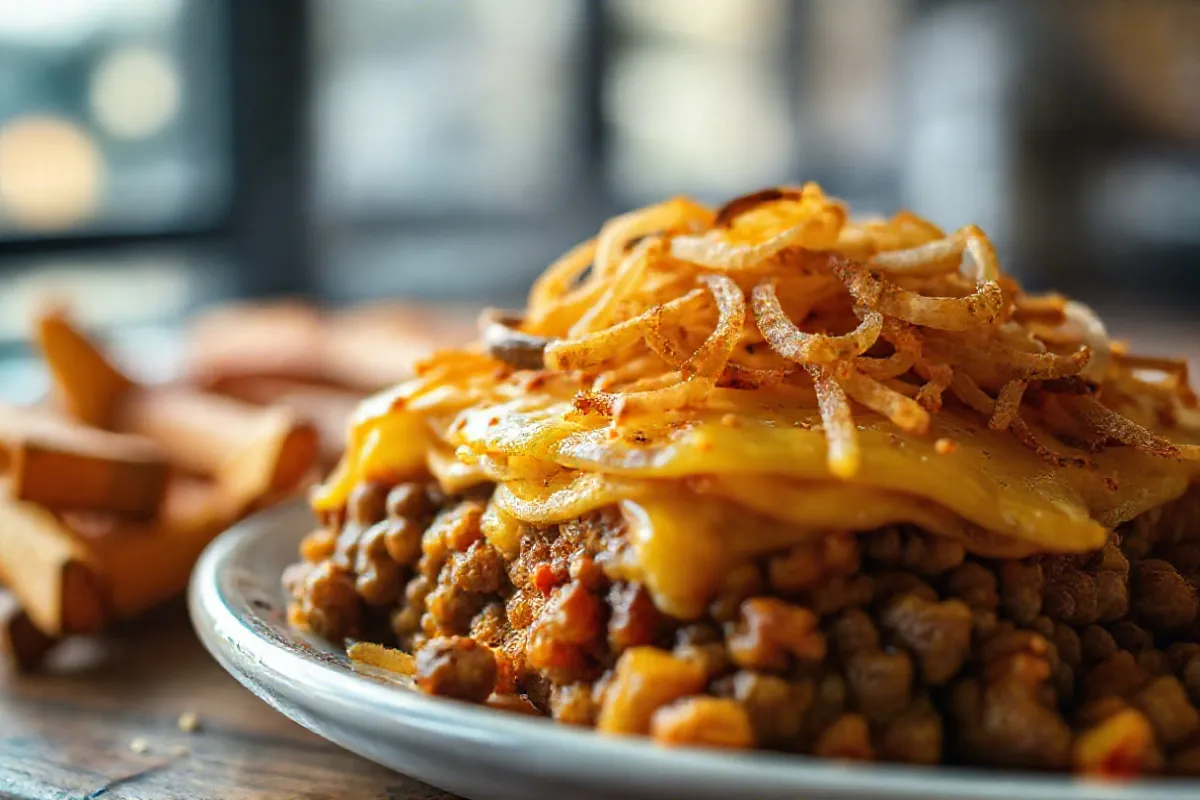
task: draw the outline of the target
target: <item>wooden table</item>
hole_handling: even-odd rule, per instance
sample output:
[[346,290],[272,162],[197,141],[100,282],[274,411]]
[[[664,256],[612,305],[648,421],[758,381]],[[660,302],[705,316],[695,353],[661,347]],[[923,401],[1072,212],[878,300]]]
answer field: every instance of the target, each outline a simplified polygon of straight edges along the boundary
[[[217,665],[195,638],[181,603],[99,639],[69,642],[55,654],[47,674],[18,677],[0,663],[0,798],[51,800],[159,800],[290,800],[326,798],[378,798],[382,800],[452,800],[451,796],[364,760],[304,730],[253,696]],[[198,716],[199,728],[190,734],[180,730],[179,717],[189,710]]]

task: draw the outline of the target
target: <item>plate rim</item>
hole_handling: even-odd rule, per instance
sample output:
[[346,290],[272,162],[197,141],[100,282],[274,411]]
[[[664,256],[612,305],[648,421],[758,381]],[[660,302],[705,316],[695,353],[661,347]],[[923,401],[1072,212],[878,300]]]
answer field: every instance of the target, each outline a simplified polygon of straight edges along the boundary
[[[320,695],[338,699],[320,712],[343,718],[351,712],[360,720],[365,709],[369,717],[397,719],[452,729],[463,739],[514,742],[526,753],[555,752],[554,763],[571,765],[570,777],[604,787],[615,777],[611,765],[621,763],[623,776],[644,774],[663,784],[676,774],[688,785],[737,785],[742,792],[790,790],[820,792],[849,799],[867,793],[896,800],[948,800],[966,796],[987,800],[1006,800],[1016,796],[1054,800],[1180,800],[1200,798],[1200,781],[1170,777],[1111,783],[1054,775],[963,767],[929,767],[857,762],[832,762],[810,756],[756,751],[731,753],[711,749],[657,746],[643,737],[605,735],[542,718],[509,713],[421,693],[368,678],[345,666],[290,650],[262,634],[234,609],[239,604],[226,594],[238,557],[268,537],[293,536],[298,543],[301,530],[287,531],[285,520],[309,509],[301,498],[246,518],[217,537],[203,552],[191,576],[188,591],[189,614],[200,640],[217,662],[261,699],[283,711],[259,692],[269,690],[295,704],[307,705],[295,688],[311,687]],[[279,576],[270,576],[267,585],[278,586]],[[247,601],[246,612],[256,613]]]

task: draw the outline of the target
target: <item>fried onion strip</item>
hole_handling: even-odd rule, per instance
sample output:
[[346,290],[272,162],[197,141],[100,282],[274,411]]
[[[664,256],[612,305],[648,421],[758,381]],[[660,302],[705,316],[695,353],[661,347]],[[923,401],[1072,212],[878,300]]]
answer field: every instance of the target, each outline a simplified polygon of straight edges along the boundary
[[897,391],[877,381],[854,370],[850,370],[846,375],[840,378],[839,383],[851,399],[886,417],[903,430],[921,436],[927,432],[930,422],[929,413],[920,404]]
[[1091,462],[1086,458],[1061,454],[1043,443],[1030,426],[1019,415],[1011,421],[1009,429],[1017,440],[1022,444],[1035,452],[1040,458],[1057,466],[1062,467],[1066,466],[1087,467],[1091,466]]
[[601,374],[593,381],[592,390],[598,392],[609,391],[619,386],[635,381],[653,374],[661,364],[661,359],[654,354],[650,353],[628,360]]
[[645,332],[656,320],[683,312],[706,298],[708,293],[702,289],[695,289],[687,294],[668,302],[650,309],[637,316],[608,328],[576,339],[560,340],[549,343],[544,351],[547,368],[563,371],[581,369],[603,363],[621,355],[621,350],[633,345],[644,336]]
[[806,365],[806,369],[812,377],[827,441],[827,464],[832,474],[843,479],[851,478],[856,474],[861,461],[861,455],[851,410],[845,394],[831,370],[818,365]]
[[875,254],[868,263],[873,268],[899,275],[916,276],[930,276],[954,271],[956,265],[953,260],[966,250],[971,256],[975,266],[973,278],[979,284],[997,281],[1001,275],[994,249],[986,235],[977,226],[968,225],[948,237],[903,250],[891,250]]
[[877,312],[867,311],[856,329],[844,335],[834,336],[804,332],[788,318],[777,298],[775,282],[764,282],[755,287],[752,294],[752,307],[759,330],[775,352],[791,361],[800,364],[828,364],[860,355],[873,345],[882,331],[884,317]]
[[1101,383],[1106,376],[1111,357],[1111,348],[1107,332],[1102,322],[1092,309],[1084,304],[1076,301],[1067,301],[1064,307],[1067,328],[1078,332],[1079,339],[1091,354],[1090,359],[1080,372],[1082,377],[1095,383]]
[[688,224],[710,225],[714,217],[711,210],[685,197],[676,197],[662,203],[626,213],[612,219],[603,226],[597,240],[595,259],[595,269],[598,279],[607,279],[618,265],[629,243],[639,238],[663,231],[669,231]]
[[[706,275],[701,279],[712,294],[717,306],[719,315],[715,329],[695,353],[682,366],[680,373],[687,376],[682,382],[660,388],[625,393],[611,397],[594,394],[588,403],[599,412],[619,419],[628,415],[669,410],[699,403],[715,385],[718,378],[735,349],[745,321],[746,307],[744,296],[739,286],[728,277],[721,275]],[[582,410],[577,401],[576,410]]]
[[882,380],[900,376],[912,369],[921,353],[921,340],[912,325],[889,318],[884,320],[881,336],[895,348],[892,354],[883,358],[859,357],[855,362],[855,367],[865,375]]
[[1181,453],[1176,445],[1155,434],[1133,421],[1109,409],[1092,396],[1061,396],[1061,401],[1081,422],[1106,438],[1118,441],[1129,446],[1154,455],[1170,457],[1178,457]]
[[918,354],[909,350],[897,350],[890,355],[882,358],[860,358],[855,361],[856,368],[863,374],[879,380],[894,378],[906,373],[914,367]]
[[736,347],[745,323],[746,309],[745,297],[740,287],[731,279],[723,275],[705,275],[700,278],[712,294],[717,305],[719,316],[714,332],[697,351],[685,366],[685,370],[707,378],[715,379],[721,372]]
[[910,249],[886,251],[875,254],[868,261],[869,266],[886,272],[911,276],[927,276],[953,272],[958,265],[949,260],[962,255],[964,245],[960,239],[948,237],[930,242]]
[[1174,388],[1185,406],[1192,407],[1197,406],[1197,397],[1191,388],[1190,383],[1188,361],[1180,359],[1158,358],[1133,355],[1115,350],[1111,352],[1111,359],[1126,369],[1158,372],[1172,379]]
[[1091,352],[1085,346],[1068,355],[1033,352],[1018,349],[993,338],[978,336],[948,336],[940,334],[932,334],[925,339],[926,349],[931,353],[968,368],[978,369],[981,373],[1001,375],[1008,380],[1019,379],[1029,381],[1063,379],[1079,374],[1089,361]]
[[1014,300],[1014,318],[1021,322],[1039,322],[1054,325],[1060,324],[1065,318],[1066,298],[1056,293],[1041,295],[1019,294]]
[[632,291],[644,273],[650,261],[660,255],[664,249],[663,241],[656,237],[644,239],[629,253],[618,268],[609,285],[598,302],[585,312],[570,330],[568,334],[570,338],[578,338],[608,325],[612,317],[616,305]]
[[917,401],[930,412],[935,413],[942,408],[942,395],[951,385],[954,374],[954,370],[947,365],[928,361],[922,359],[917,361],[916,367],[917,371],[926,381],[917,394]]
[[717,210],[714,222],[714,228],[728,228],[737,217],[763,204],[785,199],[794,200],[803,200],[804,196],[801,190],[785,187],[774,187],[761,190],[737,197],[725,203]]
[[991,242],[981,229],[974,225],[967,225],[956,234],[964,239],[967,252],[971,255],[975,265],[975,279],[978,284],[998,281],[1001,276],[998,260]]
[[952,370],[952,377],[948,389],[963,403],[981,415],[989,417],[995,413],[995,401],[989,396],[966,374],[957,370]]
[[731,270],[740,270],[754,267],[795,243],[808,232],[811,223],[807,222],[782,232],[763,242],[756,244],[733,245],[723,241],[722,237],[711,233],[700,236],[673,238],[671,245],[671,255],[675,258],[709,268]]
[[[780,254],[789,247],[804,244],[815,249],[823,249],[835,243],[845,219],[845,210],[840,204],[828,202],[818,187],[808,183],[800,193],[799,207],[809,209],[799,223],[775,233],[764,240],[753,244],[729,241],[729,231],[724,228],[717,228],[700,235],[674,237],[671,243],[671,255],[680,260],[713,269],[736,271],[751,269]],[[789,190],[776,199],[790,200],[794,195]]]
[[558,259],[534,282],[529,295],[527,316],[536,317],[544,310],[563,297],[577,282],[592,263],[596,252],[596,238],[591,238],[577,245]]
[[996,431],[1003,431],[1008,429],[1019,412],[1020,405],[1028,385],[1025,380],[1015,380],[1007,383],[1003,386],[997,398],[994,411],[989,422],[989,429]]
[[[1087,465],[1087,460],[1072,456],[1064,456],[1044,444],[1022,418],[1018,414],[1009,422],[1009,429],[1019,442],[1033,451],[1042,459],[1058,466],[1072,465],[1079,466]],[[954,370],[949,389],[963,403],[984,417],[991,417],[995,414],[996,404],[967,374]]]
[[975,293],[962,297],[929,297],[918,294],[877,277],[861,265],[842,258],[836,258],[831,260],[834,272],[844,283],[855,300],[866,307],[914,324],[941,330],[962,331],[987,325],[997,318],[1003,308],[1005,299],[998,283],[992,280],[983,281]]
[[797,372],[799,367],[788,369],[768,369],[748,367],[731,361],[725,367],[717,383],[719,387],[748,390],[775,387]]
[[664,361],[677,369],[681,369],[688,360],[671,340],[665,336],[661,329],[662,325],[652,325],[645,332],[644,337],[647,345],[654,354]]
[[[838,201],[830,201],[817,184],[809,183],[799,190],[782,188],[764,190],[736,199],[719,210],[714,229],[702,234],[676,237],[671,242],[671,255],[677,259],[712,269],[736,271],[754,268],[797,244],[820,250],[835,245],[846,216],[845,208]],[[732,240],[731,235],[738,226],[738,217],[752,213],[769,218],[781,207],[795,208],[795,224],[781,230],[775,225],[768,226],[772,232],[763,241],[748,243]]]

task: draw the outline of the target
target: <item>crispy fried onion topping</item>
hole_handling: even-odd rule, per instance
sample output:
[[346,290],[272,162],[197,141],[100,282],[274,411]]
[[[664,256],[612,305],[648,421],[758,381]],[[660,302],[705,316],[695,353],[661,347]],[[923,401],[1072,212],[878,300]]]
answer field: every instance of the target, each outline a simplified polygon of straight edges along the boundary
[[731,405],[816,404],[828,443],[828,469],[838,476],[852,476],[861,461],[854,416],[880,414],[906,434],[925,437],[948,402],[980,417],[993,432],[1010,435],[1055,465],[1087,464],[1087,447],[1131,447],[1160,457],[1195,458],[1198,447],[1173,445],[1145,420],[1200,419],[1183,362],[1135,357],[1111,342],[1100,319],[1086,306],[1058,295],[1029,295],[1001,269],[989,237],[975,225],[948,234],[906,210],[887,220],[851,221],[842,203],[811,185],[763,189],[734,199],[715,211],[682,197],[616,217],[596,237],[573,248],[534,284],[524,317],[489,320],[486,350],[515,367],[530,368],[541,358],[549,372],[578,377],[573,414],[611,418],[616,426],[632,415]]

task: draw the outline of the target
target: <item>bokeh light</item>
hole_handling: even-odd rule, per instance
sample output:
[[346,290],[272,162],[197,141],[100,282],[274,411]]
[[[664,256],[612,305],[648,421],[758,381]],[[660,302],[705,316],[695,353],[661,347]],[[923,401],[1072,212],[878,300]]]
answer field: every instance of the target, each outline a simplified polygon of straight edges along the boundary
[[89,96],[90,106],[97,119],[107,132],[120,138],[139,139],[153,136],[169,124],[178,114],[181,94],[178,72],[172,59],[160,50],[130,46],[116,51],[101,60],[92,75]]
[[105,169],[102,154],[86,131],[70,120],[52,116],[30,115],[17,118],[0,127],[0,217],[7,217],[20,228],[38,231],[50,231],[73,227],[95,214],[100,199]]

